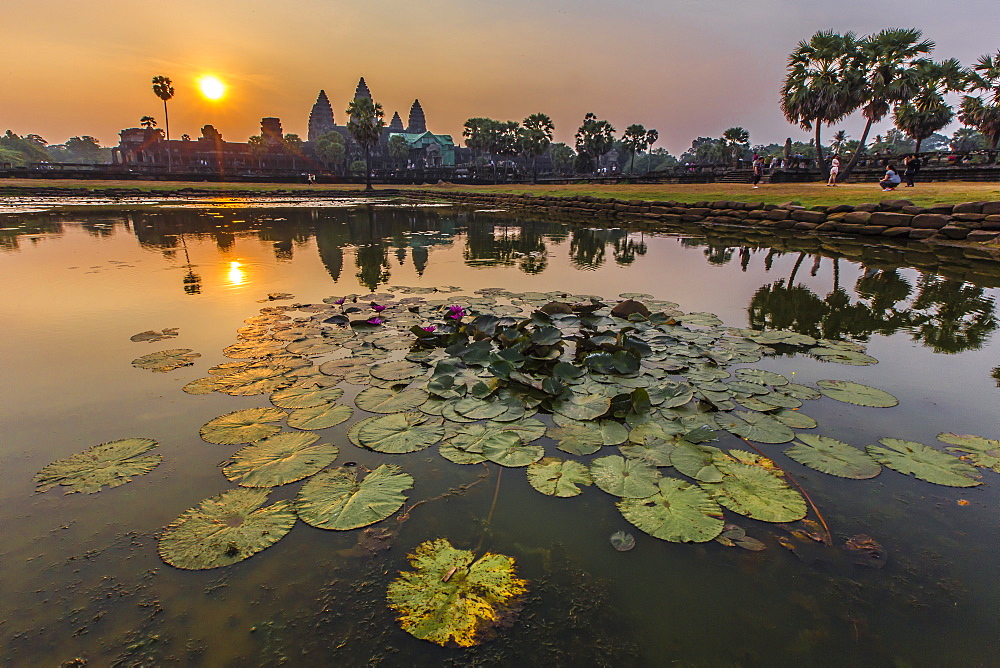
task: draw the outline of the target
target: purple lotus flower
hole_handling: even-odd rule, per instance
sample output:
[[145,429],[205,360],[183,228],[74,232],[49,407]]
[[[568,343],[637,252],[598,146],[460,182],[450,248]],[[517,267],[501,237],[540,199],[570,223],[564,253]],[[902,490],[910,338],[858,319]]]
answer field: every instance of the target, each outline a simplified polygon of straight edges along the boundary
[[380,325],[384,323],[385,321],[384,319],[377,317],[374,317],[370,318],[366,321],[368,324],[375,325]]
[[449,313],[448,313],[447,317],[454,319],[459,320],[465,316],[466,312],[464,308],[458,305],[453,305],[448,308]]
[[371,307],[374,311],[379,312],[380,312],[386,309],[388,307],[385,305],[381,305],[374,303],[376,302],[371,302]]
[[421,327],[422,330],[429,333],[433,333],[436,329],[436,327],[432,325],[431,326]]
[[333,303],[338,305],[342,305],[346,302],[346,297],[343,297],[339,299],[334,301]]

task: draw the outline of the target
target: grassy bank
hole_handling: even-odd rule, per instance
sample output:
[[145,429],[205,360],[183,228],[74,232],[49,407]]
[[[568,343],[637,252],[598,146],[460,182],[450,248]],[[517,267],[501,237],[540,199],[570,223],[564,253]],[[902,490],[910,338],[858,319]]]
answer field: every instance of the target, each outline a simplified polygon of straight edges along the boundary
[[[562,196],[586,195],[627,200],[632,199],[687,202],[725,200],[778,204],[795,200],[805,206],[845,204],[857,204],[897,198],[910,200],[921,207],[940,203],[951,204],[970,201],[1000,201],[1000,183],[959,182],[919,183],[913,188],[902,187],[892,193],[884,193],[873,183],[844,184],[834,188],[818,183],[806,183],[763,185],[755,191],[745,184],[638,184],[608,185],[601,184],[474,186],[455,184],[416,186],[376,186],[376,190],[439,190],[452,192],[515,193]],[[60,189],[88,189],[96,194],[103,190],[137,189],[150,194],[165,194],[189,188],[210,193],[242,194],[246,195],[319,191],[341,194],[362,192],[363,188],[355,184],[321,185],[143,181],[18,179],[0,179],[0,189],[18,188],[37,195]]]

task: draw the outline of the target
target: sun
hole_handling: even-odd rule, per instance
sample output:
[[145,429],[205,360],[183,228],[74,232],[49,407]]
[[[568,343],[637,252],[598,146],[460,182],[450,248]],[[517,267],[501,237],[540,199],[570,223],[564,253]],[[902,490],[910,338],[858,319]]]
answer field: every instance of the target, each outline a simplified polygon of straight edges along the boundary
[[212,75],[204,75],[198,79],[197,83],[200,91],[203,96],[211,100],[219,100],[225,95],[227,87],[220,79]]

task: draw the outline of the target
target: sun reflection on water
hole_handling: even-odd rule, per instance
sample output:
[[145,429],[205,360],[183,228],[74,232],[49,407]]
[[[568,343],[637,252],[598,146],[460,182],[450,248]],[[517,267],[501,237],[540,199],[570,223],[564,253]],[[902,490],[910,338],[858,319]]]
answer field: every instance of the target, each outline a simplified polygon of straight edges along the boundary
[[235,286],[243,284],[246,280],[246,272],[242,269],[243,265],[238,261],[231,261],[229,264],[229,270],[227,276],[227,278],[230,284]]

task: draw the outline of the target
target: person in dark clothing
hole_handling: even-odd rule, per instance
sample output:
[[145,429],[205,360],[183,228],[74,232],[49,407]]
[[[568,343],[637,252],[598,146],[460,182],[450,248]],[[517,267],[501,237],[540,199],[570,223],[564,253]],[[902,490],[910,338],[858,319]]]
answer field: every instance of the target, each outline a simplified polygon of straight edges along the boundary
[[906,181],[906,187],[914,187],[914,181],[918,174],[922,165],[921,160],[917,154],[914,154],[907,160],[904,173],[904,177]]
[[752,189],[759,189],[759,183],[763,175],[763,162],[759,156],[755,156],[752,165]]

